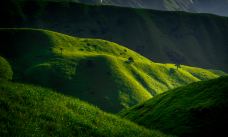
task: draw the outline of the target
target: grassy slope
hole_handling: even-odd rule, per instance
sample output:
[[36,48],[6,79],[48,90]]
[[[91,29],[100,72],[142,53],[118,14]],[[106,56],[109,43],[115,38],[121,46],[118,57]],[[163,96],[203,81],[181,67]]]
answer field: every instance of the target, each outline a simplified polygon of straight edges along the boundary
[[[77,38],[45,30],[23,29],[0,29],[0,35],[2,44],[0,48],[0,54],[7,58],[13,66],[15,81],[24,81],[48,87],[53,88],[66,94],[76,96],[91,103],[95,104],[105,110],[115,112],[127,107],[131,106],[148,99],[155,95],[170,89],[196,81],[209,79],[218,77],[218,74],[208,70],[184,66],[178,70],[176,70],[174,64],[163,64],[155,63],[147,59],[133,51],[114,43],[102,40]],[[134,62],[129,62],[128,59],[130,57],[134,58]]]
[[69,137],[73,136],[82,137],[148,137],[165,137],[167,136],[157,131],[151,131],[146,129],[126,120],[120,119],[119,117],[106,113],[95,107],[79,100],[61,95],[50,90],[44,88],[28,85],[9,82],[0,80],[0,136],[5,137],[19,136],[28,137],[34,136],[35,137],[42,136]]
[[193,14],[182,12],[165,12],[159,11],[116,7],[108,6],[93,6],[74,3],[61,2],[29,2],[22,4],[17,4],[18,1],[7,0],[8,4],[0,4],[1,8],[0,15],[8,17],[0,22],[0,27],[23,27],[42,28],[56,31],[75,36],[86,37],[100,38],[116,42],[136,51],[149,58],[157,62],[180,62],[183,64],[205,68],[218,69],[225,71],[228,71],[227,41],[228,31],[228,18],[205,14]]
[[223,136],[227,134],[226,126],[228,122],[227,116],[228,102],[227,98],[228,96],[228,77],[223,77],[216,79],[207,81],[203,81],[195,83],[182,87],[178,88],[157,96],[150,100],[144,103],[140,104],[120,113],[124,117],[136,122],[149,128],[154,129],[160,130],[166,133],[187,137],[192,137],[197,136],[202,137]]

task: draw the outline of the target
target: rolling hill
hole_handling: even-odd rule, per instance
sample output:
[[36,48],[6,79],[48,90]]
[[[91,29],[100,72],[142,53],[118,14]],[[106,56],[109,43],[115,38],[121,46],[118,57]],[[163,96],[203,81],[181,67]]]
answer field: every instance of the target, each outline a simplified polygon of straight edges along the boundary
[[228,18],[207,14],[194,14],[183,12],[170,12],[140,9],[115,7],[111,6],[89,5],[63,1],[59,2],[37,1],[26,1],[24,2],[8,0],[6,1],[1,1],[0,8],[0,16],[5,19],[0,21],[0,27],[5,28],[25,27],[47,29],[79,37],[100,38],[118,43],[138,52],[144,56],[154,61],[164,63],[170,62],[175,63],[177,62],[183,64],[197,67],[223,70],[227,72],[228,70],[228,50],[227,46],[228,26]]
[[52,91],[52,90],[34,86],[30,85],[15,83],[0,80],[0,137],[9,137],[18,136],[29,137],[33,136],[38,137],[38,136],[47,137],[53,136],[58,137],[116,137],[167,137],[167,136],[157,131],[149,130],[139,126],[129,121],[125,120],[113,115],[106,113],[95,107],[77,99],[67,97]]
[[54,89],[68,95],[74,96],[96,105],[104,110],[111,112],[117,112],[124,108],[127,108],[136,104],[144,101],[156,95],[166,91],[192,82],[216,78],[223,74],[219,71],[209,70],[181,65],[181,68],[177,69],[174,64],[162,64],[153,62],[137,53],[131,50],[112,42],[98,39],[90,39],[73,37],[66,35],[46,30],[28,29],[0,29],[0,36],[1,42],[0,51],[0,55],[7,59],[12,66],[14,73],[13,81],[16,81],[30,83]]
[[160,130],[166,133],[173,134],[182,137],[208,137],[223,136],[227,136],[227,128],[228,120],[227,116],[228,112],[228,99],[227,101],[228,93],[228,77],[223,77],[216,79],[212,80],[193,83],[183,87],[177,88],[163,94],[157,96],[152,99],[140,104],[133,107],[120,113],[120,115],[148,128]]

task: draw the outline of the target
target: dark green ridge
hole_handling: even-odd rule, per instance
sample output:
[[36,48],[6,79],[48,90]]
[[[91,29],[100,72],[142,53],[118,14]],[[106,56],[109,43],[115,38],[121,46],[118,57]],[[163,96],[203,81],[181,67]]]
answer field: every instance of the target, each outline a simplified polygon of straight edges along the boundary
[[161,131],[165,133],[173,134],[182,137],[214,137],[225,136],[227,135],[228,113],[228,76],[216,79],[207,81],[203,81],[190,84],[189,85],[171,90],[163,94],[157,96],[145,102],[135,106],[127,110],[121,112],[120,115],[125,118],[129,119],[139,124],[151,129],[156,129]]

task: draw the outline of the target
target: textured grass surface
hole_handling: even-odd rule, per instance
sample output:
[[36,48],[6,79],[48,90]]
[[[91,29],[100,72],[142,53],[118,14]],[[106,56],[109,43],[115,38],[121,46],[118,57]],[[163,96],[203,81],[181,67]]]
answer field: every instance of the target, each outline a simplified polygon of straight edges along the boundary
[[178,88],[157,96],[152,99],[141,104],[135,106],[127,110],[121,112],[120,115],[148,128],[160,130],[166,133],[173,134],[178,136],[189,137],[204,137],[227,136],[226,127],[228,123],[227,113],[228,103],[227,96],[228,98],[228,77],[222,77],[217,79],[207,81],[203,81],[190,84],[186,86]]
[[14,80],[17,81],[27,82],[55,89],[65,94],[75,96],[87,101],[98,106],[107,111],[115,112],[146,100],[157,94],[164,92],[167,90],[196,81],[216,78],[221,75],[208,70],[191,67],[183,66],[177,70],[173,64],[163,64],[155,63],[149,60],[133,51],[114,43],[97,39],[88,39],[72,37],[58,33],[44,30],[26,29],[0,29],[0,35],[3,44],[0,48],[0,53],[9,60],[12,65],[14,72]]
[[29,85],[14,83],[9,82],[0,80],[0,137],[11,137],[15,136],[32,137],[30,136],[38,137],[42,136],[44,137],[48,136],[63,137],[71,137],[75,136],[80,137],[148,137],[165,137],[167,136],[157,131],[152,131],[139,126],[129,121],[125,120],[113,115],[106,113],[95,107],[79,100],[61,95],[54,92],[48,89],[43,88]]

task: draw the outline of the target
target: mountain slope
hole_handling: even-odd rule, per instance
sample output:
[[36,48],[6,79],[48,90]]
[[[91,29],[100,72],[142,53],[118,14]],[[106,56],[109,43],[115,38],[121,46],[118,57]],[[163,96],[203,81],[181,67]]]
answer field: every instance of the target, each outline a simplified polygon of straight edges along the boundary
[[[215,14],[223,16],[228,16],[228,0],[221,0],[217,1],[213,0],[123,0],[102,0],[102,2],[101,4],[101,0],[70,0],[73,2],[79,2],[93,4],[113,5],[120,6],[138,8],[142,8],[159,10],[176,11],[183,11],[199,13],[208,13]],[[63,0],[61,1],[65,1],[67,0]]]
[[92,6],[74,3],[60,2],[46,2],[28,1],[24,3],[18,3],[14,1],[6,1],[9,3],[1,4],[1,16],[5,19],[0,22],[0,27],[23,27],[42,28],[56,31],[75,36],[99,38],[116,42],[136,51],[154,61],[164,63],[171,62],[175,63],[177,62],[182,64],[205,68],[217,69],[225,71],[228,71],[227,39],[228,33],[228,18],[205,14],[193,14],[182,12],[166,12],[150,10],[114,7],[110,6]]
[[65,94],[75,96],[94,104],[107,111],[113,112],[117,112],[124,108],[131,106],[148,99],[167,90],[196,81],[211,79],[220,76],[219,72],[181,65],[181,67],[177,70],[175,64],[163,64],[155,63],[147,59],[133,51],[114,43],[97,39],[88,39],[72,37],[62,34],[45,30],[27,29],[0,29],[0,35],[1,41],[0,52],[1,56],[5,57],[12,65],[14,72],[14,81],[27,82],[55,89]]
[[151,131],[141,127],[126,120],[121,119],[118,117],[104,112],[93,106],[74,98],[66,97],[60,94],[58,94],[48,89],[43,88],[29,85],[14,83],[0,80],[0,126],[0,136],[4,137],[21,136],[25,137],[38,136],[48,137],[52,136],[71,137],[75,136],[80,137],[126,137],[130,136],[135,137],[165,137],[167,136],[157,131]]
[[149,128],[154,129],[160,130],[166,133],[172,134],[185,137],[204,137],[227,136],[227,130],[226,125],[228,124],[227,113],[228,103],[227,99],[228,95],[228,77],[223,77],[213,80],[194,83],[183,87],[178,88],[157,96],[152,99],[141,104],[133,107],[121,113],[122,116],[142,125]]

